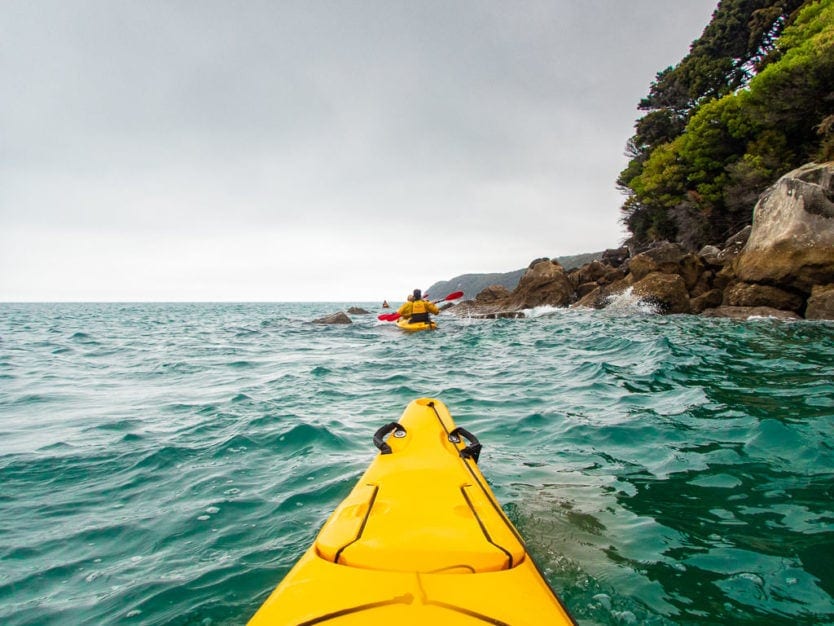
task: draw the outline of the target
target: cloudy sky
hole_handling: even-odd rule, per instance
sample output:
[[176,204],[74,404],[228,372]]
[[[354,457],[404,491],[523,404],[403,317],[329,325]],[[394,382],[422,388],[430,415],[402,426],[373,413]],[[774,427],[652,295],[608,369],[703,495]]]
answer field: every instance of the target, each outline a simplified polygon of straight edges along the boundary
[[716,0],[376,0],[1,0],[0,5],[0,301],[191,301],[356,301],[401,300],[409,290],[465,273],[511,271],[536,258],[596,251],[617,245],[626,237],[619,223],[620,196],[614,181],[625,164],[624,147],[640,114],[635,108],[657,71],[678,62],[708,22]]

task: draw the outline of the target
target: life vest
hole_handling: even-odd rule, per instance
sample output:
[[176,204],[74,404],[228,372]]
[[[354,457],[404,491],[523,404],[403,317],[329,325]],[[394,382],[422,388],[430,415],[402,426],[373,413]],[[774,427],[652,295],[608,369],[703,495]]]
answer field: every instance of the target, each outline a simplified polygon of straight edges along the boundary
[[410,323],[421,322],[430,322],[429,313],[425,301],[421,300],[416,300],[412,302],[412,310],[410,318]]

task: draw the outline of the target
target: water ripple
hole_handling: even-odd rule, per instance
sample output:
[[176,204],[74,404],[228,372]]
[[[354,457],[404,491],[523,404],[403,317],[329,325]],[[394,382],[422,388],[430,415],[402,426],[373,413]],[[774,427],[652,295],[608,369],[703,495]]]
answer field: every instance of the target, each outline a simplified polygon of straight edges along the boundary
[[350,326],[321,327],[308,322],[343,307],[331,304],[3,305],[0,326],[0,623],[14,625],[53,623],[231,624],[245,621],[291,566],[376,453],[370,439],[377,426],[398,418],[406,403],[418,396],[439,396],[484,445],[480,465],[547,577],[580,622],[600,624],[788,624],[834,623],[834,443],[834,325],[662,317],[624,300],[607,313],[539,308],[524,320],[442,320],[439,332],[408,336],[370,316],[356,316]]

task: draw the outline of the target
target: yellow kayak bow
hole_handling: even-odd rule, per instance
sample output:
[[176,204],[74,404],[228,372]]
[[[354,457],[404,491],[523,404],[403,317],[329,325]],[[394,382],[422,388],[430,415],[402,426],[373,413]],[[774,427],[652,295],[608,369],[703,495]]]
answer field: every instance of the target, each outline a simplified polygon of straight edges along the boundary
[[423,398],[410,402],[399,421],[382,427],[373,438],[380,452],[345,500],[334,510],[313,543],[251,619],[249,626],[282,625],[368,626],[378,624],[449,626],[485,624],[523,626],[575,624],[528,554],[519,533],[502,510],[477,465],[480,443],[467,430],[456,427],[445,405],[437,399]]

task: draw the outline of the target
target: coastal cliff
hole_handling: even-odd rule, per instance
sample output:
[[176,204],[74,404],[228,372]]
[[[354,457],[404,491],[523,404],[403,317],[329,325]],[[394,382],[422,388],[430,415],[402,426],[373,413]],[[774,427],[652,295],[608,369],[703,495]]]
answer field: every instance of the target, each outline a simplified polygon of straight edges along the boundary
[[481,317],[523,317],[523,310],[538,306],[605,308],[614,297],[628,291],[667,314],[693,314],[745,318],[753,315],[801,319],[834,319],[834,161],[822,164],[807,164],[785,175],[763,193],[755,207],[752,224],[719,245],[707,245],[697,252],[688,251],[679,243],[659,242],[640,252],[625,247],[607,250],[598,258],[575,269],[567,269],[556,259],[535,259],[528,267],[512,290],[501,284],[489,285],[473,298],[449,308],[451,313]]

